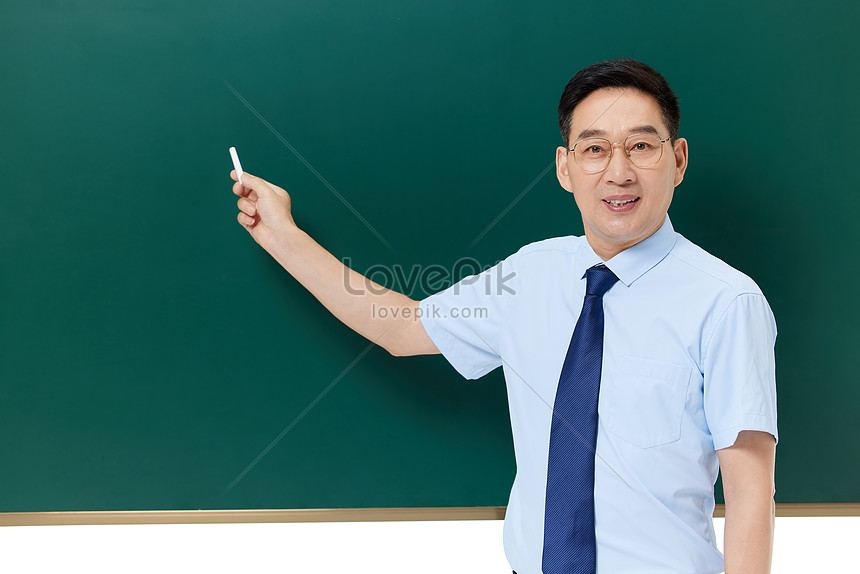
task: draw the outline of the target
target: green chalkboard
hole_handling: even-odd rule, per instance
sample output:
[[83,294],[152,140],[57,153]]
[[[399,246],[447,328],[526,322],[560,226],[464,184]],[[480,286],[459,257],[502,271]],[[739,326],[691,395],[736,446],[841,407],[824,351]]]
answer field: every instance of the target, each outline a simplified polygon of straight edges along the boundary
[[455,280],[465,258],[487,267],[539,238],[583,233],[574,202],[547,170],[559,141],[555,113],[561,90],[576,70],[600,60],[624,56],[646,61],[667,76],[682,102],[681,135],[690,143],[690,165],[670,212],[676,230],[757,280],[778,318],[779,439],[776,502],[860,502],[857,373],[858,185],[856,176],[859,84],[856,3],[731,3],[587,4],[548,2],[150,1],[4,2],[0,7],[0,172],[3,176],[0,283],[0,511],[505,506],[515,471],[504,383],[500,369],[479,381],[463,381],[441,356],[395,358],[344,327],[257,245],[237,223],[227,148],[236,145],[245,169],[289,189],[298,225],[359,272],[400,267],[405,274],[373,277],[418,299],[446,285],[403,284],[412,266],[440,265]]

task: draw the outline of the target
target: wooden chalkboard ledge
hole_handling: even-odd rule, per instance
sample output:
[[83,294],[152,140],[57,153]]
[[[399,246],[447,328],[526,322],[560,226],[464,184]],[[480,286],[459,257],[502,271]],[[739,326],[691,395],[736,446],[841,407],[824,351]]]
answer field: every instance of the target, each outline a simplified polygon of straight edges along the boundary
[[[450,507],[444,508],[430,507],[402,508],[303,509],[269,510],[198,510],[176,511],[101,511],[0,513],[0,526],[77,525],[163,524],[255,523],[399,521],[472,520],[499,520],[504,518],[505,507]],[[860,516],[860,504],[851,503],[776,504],[776,516],[783,517]],[[714,517],[724,517],[724,505],[717,505]]]

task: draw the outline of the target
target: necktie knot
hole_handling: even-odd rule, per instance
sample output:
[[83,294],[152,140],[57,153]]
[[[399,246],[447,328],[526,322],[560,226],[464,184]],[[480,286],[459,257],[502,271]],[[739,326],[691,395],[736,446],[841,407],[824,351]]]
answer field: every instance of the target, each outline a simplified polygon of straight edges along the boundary
[[609,268],[602,264],[598,264],[590,268],[586,272],[586,294],[594,296],[601,297],[618,281],[618,278]]

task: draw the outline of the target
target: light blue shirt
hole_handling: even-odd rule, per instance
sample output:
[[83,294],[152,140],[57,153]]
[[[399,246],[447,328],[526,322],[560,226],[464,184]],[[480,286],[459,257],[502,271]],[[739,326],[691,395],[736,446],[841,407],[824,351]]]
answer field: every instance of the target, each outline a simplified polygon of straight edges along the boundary
[[[656,233],[605,262],[620,279],[604,296],[605,330],[595,468],[595,523],[597,546],[598,574],[722,573],[723,557],[716,546],[713,523],[714,487],[719,467],[716,450],[731,446],[741,430],[767,431],[777,438],[776,384],[773,348],[778,330],[766,299],[754,281],[676,233],[668,217]],[[428,334],[450,364],[467,379],[477,379],[501,365],[505,375],[517,468],[504,523],[504,549],[512,568],[520,574],[540,573],[551,414],[562,366],[583,301],[586,269],[601,261],[584,237],[566,236],[531,243],[489,269],[420,301],[421,320]]]

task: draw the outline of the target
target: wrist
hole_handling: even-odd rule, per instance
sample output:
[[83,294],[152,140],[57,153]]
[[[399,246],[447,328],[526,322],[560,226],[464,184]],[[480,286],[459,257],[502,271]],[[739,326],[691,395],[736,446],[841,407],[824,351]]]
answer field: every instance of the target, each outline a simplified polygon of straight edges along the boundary
[[270,231],[261,243],[261,246],[275,258],[280,263],[286,268],[290,262],[302,250],[302,244],[309,239],[308,235],[293,223]]

